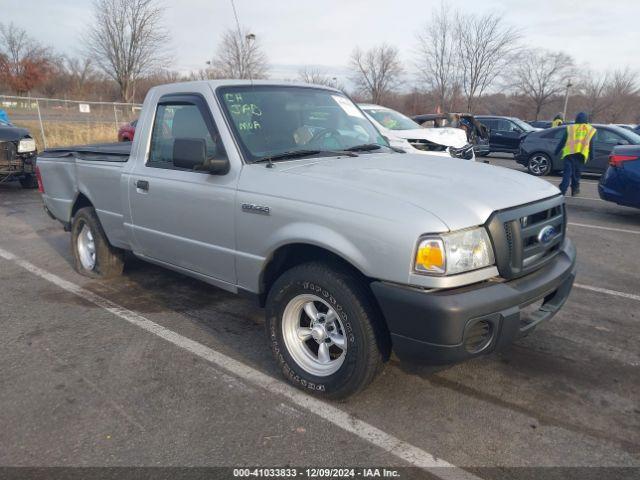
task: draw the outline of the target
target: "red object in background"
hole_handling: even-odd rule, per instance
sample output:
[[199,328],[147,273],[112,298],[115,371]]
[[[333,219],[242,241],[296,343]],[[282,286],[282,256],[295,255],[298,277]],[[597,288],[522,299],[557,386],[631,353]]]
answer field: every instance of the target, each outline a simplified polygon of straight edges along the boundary
[[129,123],[123,124],[118,131],[118,141],[121,142],[128,141],[132,141],[134,137],[137,123],[137,119]]

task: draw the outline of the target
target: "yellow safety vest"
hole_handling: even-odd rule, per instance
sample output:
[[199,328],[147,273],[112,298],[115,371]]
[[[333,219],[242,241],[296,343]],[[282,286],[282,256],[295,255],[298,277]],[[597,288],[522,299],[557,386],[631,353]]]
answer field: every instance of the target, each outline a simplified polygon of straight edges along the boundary
[[589,152],[590,142],[597,130],[589,124],[572,124],[567,126],[567,140],[562,152],[562,158],[572,154],[576,154],[579,153],[583,155],[585,164],[589,157]]

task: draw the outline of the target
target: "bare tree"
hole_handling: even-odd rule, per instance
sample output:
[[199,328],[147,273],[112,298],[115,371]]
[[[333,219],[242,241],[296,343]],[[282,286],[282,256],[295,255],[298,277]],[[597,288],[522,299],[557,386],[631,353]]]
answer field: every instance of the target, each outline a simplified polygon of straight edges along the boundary
[[211,73],[219,78],[248,79],[253,79],[266,78],[268,75],[268,63],[266,55],[263,51],[261,46],[255,38],[255,36],[242,29],[230,29],[223,33],[223,34],[215,56],[211,64],[215,73]]
[[601,73],[589,70],[584,72],[583,76],[580,80],[580,87],[584,95],[586,106],[589,113],[591,121],[595,121],[602,113],[606,107],[605,94],[608,88],[609,82],[609,73],[605,72]]
[[513,71],[515,88],[534,105],[535,111],[534,117],[536,121],[543,107],[552,101],[555,97],[563,92],[567,82],[573,73],[573,59],[567,54],[560,52],[552,52],[539,49],[522,51]]
[[397,48],[386,44],[382,44],[364,52],[357,47],[352,53],[350,61],[350,65],[354,71],[354,75],[352,79],[360,93],[370,98],[373,103],[382,103],[384,99],[393,89],[399,85],[403,69],[399,57],[399,53]]
[[167,46],[169,36],[162,24],[164,10],[156,0],[94,0],[94,20],[88,32],[87,45],[87,56],[94,59],[98,67],[118,84],[122,99],[127,102],[133,102],[135,95],[135,85],[140,78],[162,67],[168,59]]
[[305,83],[328,86],[342,90],[344,90],[344,86],[338,81],[336,77],[331,77],[324,73],[322,73],[320,69],[312,67],[305,66],[298,71],[298,80]]
[[0,79],[19,95],[27,93],[46,82],[53,70],[54,63],[52,50],[43,47],[37,42],[28,36],[25,30],[11,23],[7,25],[0,23]]
[[637,98],[638,91],[637,74],[628,68],[615,70],[610,76],[610,80],[605,91],[605,98],[607,105],[607,120],[611,123],[616,123],[621,121],[631,115],[631,111],[637,108],[638,99]]
[[503,17],[497,14],[491,13],[480,16],[469,14],[458,13],[455,20],[456,53],[459,63],[459,74],[461,85],[466,97],[468,111],[473,111],[477,98],[481,96],[489,86],[491,86],[508,64],[517,48],[520,35],[515,29],[505,24]]
[[454,24],[443,1],[439,9],[433,13],[431,19],[418,35],[418,43],[416,65],[421,78],[436,95],[440,111],[445,111],[447,99],[451,97],[456,79],[456,75]]

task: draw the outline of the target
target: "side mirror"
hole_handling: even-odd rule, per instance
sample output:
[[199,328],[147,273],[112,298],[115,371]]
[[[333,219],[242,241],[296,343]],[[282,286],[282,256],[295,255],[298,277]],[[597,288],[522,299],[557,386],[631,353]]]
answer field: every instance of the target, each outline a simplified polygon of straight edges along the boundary
[[227,158],[217,158],[207,159],[206,144],[205,139],[199,138],[175,138],[173,148],[173,163],[176,167],[190,170],[205,171],[215,175],[223,175],[229,172],[230,166],[229,162]]
[[191,170],[193,170],[198,167],[202,167],[206,160],[206,144],[204,139],[192,138],[175,138],[173,146],[173,163],[175,167]]

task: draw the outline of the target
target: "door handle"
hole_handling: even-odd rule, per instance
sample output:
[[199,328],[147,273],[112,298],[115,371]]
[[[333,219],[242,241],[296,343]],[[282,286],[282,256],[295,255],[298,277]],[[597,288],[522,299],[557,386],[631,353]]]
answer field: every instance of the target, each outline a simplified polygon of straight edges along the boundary
[[144,191],[148,191],[149,189],[149,182],[145,180],[137,180],[136,183],[136,188]]

